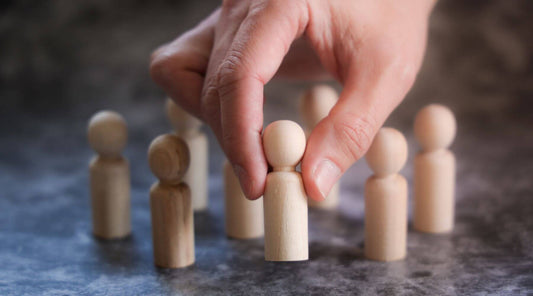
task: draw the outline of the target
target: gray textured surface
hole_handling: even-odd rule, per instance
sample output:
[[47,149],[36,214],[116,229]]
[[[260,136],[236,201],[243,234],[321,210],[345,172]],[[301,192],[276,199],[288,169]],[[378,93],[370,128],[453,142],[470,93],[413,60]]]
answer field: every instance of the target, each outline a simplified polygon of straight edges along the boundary
[[[409,231],[408,256],[405,261],[385,264],[367,261],[362,257],[363,219],[362,189],[369,172],[363,162],[356,164],[343,178],[340,210],[331,212],[310,211],[310,261],[298,263],[268,263],[263,261],[262,240],[238,241],[225,239],[223,231],[221,164],[224,157],[210,133],[210,206],[206,213],[196,215],[196,265],[176,272],[153,268],[148,203],[148,188],[154,180],[147,167],[145,152],[152,137],[169,130],[162,111],[163,94],[150,82],[146,68],[150,50],[192,25],[217,4],[215,0],[201,4],[131,1],[112,1],[6,1],[0,8],[0,134],[0,295],[60,295],[233,294],[408,294],[533,294],[533,101],[533,43],[530,37],[533,8],[530,1],[440,1],[432,19],[427,57],[418,81],[406,100],[393,114],[387,124],[403,131],[409,140],[410,160],[403,173],[411,181],[411,161],[416,149],[410,128],[415,111],[429,102],[444,102],[457,113],[459,132],[453,148],[458,160],[456,229],[451,235],[432,236]],[[85,140],[85,122],[93,112],[103,108],[112,108],[124,114],[130,126],[130,142],[126,152],[132,167],[132,206],[133,236],[126,241],[102,242],[94,239],[90,233],[87,163],[91,155]],[[295,98],[303,85],[276,83],[267,87],[266,122],[283,118],[296,118]]]

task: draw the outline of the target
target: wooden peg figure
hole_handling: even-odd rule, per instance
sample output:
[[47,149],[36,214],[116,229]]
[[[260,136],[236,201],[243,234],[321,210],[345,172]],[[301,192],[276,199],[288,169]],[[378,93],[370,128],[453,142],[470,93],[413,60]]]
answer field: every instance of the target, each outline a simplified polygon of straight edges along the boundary
[[225,228],[227,236],[236,239],[249,239],[262,237],[264,233],[263,202],[262,198],[254,200],[248,200],[245,196],[240,186],[239,181],[228,161],[225,161],[224,166],[225,201]]
[[308,231],[307,198],[300,173],[295,170],[304,153],[306,145],[305,134],[299,125],[294,122],[286,120],[274,122],[267,126],[263,133],[263,145],[266,158],[273,170],[267,177],[263,200],[264,204],[265,248],[265,261],[299,261],[308,259]]
[[403,135],[398,131],[392,128],[382,128],[376,135],[373,142],[366,155],[366,161],[374,173],[367,181],[365,185],[365,232],[364,253],[368,259],[380,261],[391,261],[403,259],[406,255],[407,217],[407,183],[404,177],[398,173],[405,164],[407,157],[407,144]]
[[454,225],[455,155],[447,148],[451,145],[456,133],[456,123],[453,113],[446,106],[431,104],[420,110],[415,119],[414,127],[415,137],[423,149],[416,156],[414,162],[414,215],[413,220],[414,228],[419,231],[433,233],[443,233],[451,231]]
[[[337,102],[338,98],[337,92],[331,87],[327,85],[318,85],[308,89],[302,96],[300,100],[300,113],[303,120],[306,137],[308,137],[315,126],[324,118],[328,115],[330,111]],[[312,207],[324,209],[332,209],[337,207],[339,203],[339,183],[336,183],[331,189],[325,200],[319,202],[312,199],[308,199],[309,206]]]
[[188,266],[194,263],[195,259],[194,246],[194,230],[193,215],[190,192],[188,185],[182,181],[189,165],[189,151],[186,143],[176,135],[169,134],[158,137],[152,141],[148,151],[148,157],[150,169],[159,180],[150,188],[150,202],[152,226],[153,246],[155,265],[164,268],[179,268]]
[[190,165],[188,170],[184,177],[184,182],[190,185],[192,202],[194,211],[199,211],[206,210],[208,205],[208,143],[206,135],[200,129],[202,124],[200,120],[191,115],[174,103],[171,99],[167,99],[166,106],[166,111],[168,119],[176,133],[179,136],[187,143],[190,153]]
[[100,111],[91,117],[88,126],[88,140],[91,147],[98,153],[90,162],[90,184],[92,212],[93,232],[95,236],[105,239],[123,238],[129,235],[131,231],[130,214],[130,174],[128,161],[121,154],[127,142],[127,124],[121,115],[112,111]]

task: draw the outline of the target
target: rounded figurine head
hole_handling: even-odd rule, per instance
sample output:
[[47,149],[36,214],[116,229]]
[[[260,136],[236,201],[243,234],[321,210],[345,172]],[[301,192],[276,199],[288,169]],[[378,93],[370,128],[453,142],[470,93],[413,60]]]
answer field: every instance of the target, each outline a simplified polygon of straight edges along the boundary
[[127,125],[123,117],[118,113],[111,111],[100,111],[92,116],[88,125],[88,140],[91,147],[102,157],[119,157],[127,142]]
[[391,128],[381,128],[376,135],[369,149],[366,154],[366,161],[369,166],[377,177],[385,177],[399,172],[405,164],[407,159],[407,143],[405,138],[402,133],[395,129]]
[[150,168],[154,175],[163,182],[175,184],[180,182],[189,167],[190,158],[188,146],[182,139],[175,135],[171,134],[167,134],[156,137],[149,146],[148,155],[148,159]]
[[282,168],[295,167],[300,161],[305,151],[306,145],[306,138],[303,130],[297,123],[287,120],[279,120],[268,125],[263,132],[263,145],[267,161],[274,169],[274,170]]
[[305,91],[300,100],[300,112],[305,125],[308,129],[312,129],[319,122],[328,115],[330,111],[336,103],[338,99],[337,91],[328,85],[318,85],[312,87]]
[[456,131],[456,123],[455,118],[451,110],[445,106],[437,104],[431,104],[420,110],[416,116],[414,124],[414,130],[415,136],[424,151],[432,151],[449,147],[455,137]]
[[187,112],[179,106],[171,99],[167,97],[166,105],[165,109],[166,109],[167,118],[176,132],[180,133],[185,133],[193,131],[197,131],[201,127],[202,123],[201,121],[192,115]]

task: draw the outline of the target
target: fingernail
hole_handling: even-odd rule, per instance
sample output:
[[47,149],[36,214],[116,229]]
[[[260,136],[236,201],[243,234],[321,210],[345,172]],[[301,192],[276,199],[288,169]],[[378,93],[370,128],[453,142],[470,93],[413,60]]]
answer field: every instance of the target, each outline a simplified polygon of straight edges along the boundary
[[315,168],[313,174],[313,178],[316,183],[318,188],[324,199],[326,198],[330,190],[340,177],[341,171],[335,163],[327,159],[323,159]]
[[249,178],[248,174],[247,173],[244,169],[244,168],[238,165],[234,165],[234,171],[237,177],[238,178],[244,193],[247,198],[248,198],[248,194],[251,190],[253,185]]

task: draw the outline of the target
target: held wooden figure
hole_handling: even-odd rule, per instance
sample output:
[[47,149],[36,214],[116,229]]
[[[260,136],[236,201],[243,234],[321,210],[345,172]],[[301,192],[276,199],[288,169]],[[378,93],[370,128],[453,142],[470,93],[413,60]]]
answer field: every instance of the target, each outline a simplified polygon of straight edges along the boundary
[[307,198],[300,173],[295,170],[304,153],[306,145],[305,134],[298,124],[287,120],[282,120],[269,124],[263,132],[263,143],[266,159],[273,169],[267,176],[265,191],[263,199],[264,203],[265,243],[265,261],[299,261],[308,259],[308,231]]
[[[332,108],[336,103],[338,99],[337,91],[328,85],[318,85],[308,89],[302,96],[300,100],[300,113],[304,123],[306,135],[308,138],[312,130],[321,120],[327,116]],[[331,189],[325,200],[319,202],[312,199],[308,199],[309,206],[324,209],[332,209],[337,207],[339,203],[339,183],[336,183]]]
[[153,140],[148,151],[148,157],[150,169],[159,180],[150,188],[150,202],[152,226],[153,245],[155,265],[165,268],[179,268],[193,264],[195,260],[194,245],[194,228],[192,207],[189,186],[181,181],[189,165],[189,151],[185,142],[175,135],[168,134],[160,136]]
[[131,231],[130,214],[130,174],[128,161],[120,155],[127,142],[127,128],[126,123],[122,116],[115,112],[109,111],[100,111],[91,118],[88,125],[88,139],[90,146],[99,154],[90,161],[90,179],[93,231],[95,236],[105,239],[123,238],[129,235]]
[[167,99],[166,106],[166,110],[167,116],[177,135],[181,137],[188,145],[190,153],[190,165],[188,170],[184,177],[183,181],[190,186],[192,202],[194,211],[199,211],[207,209],[208,203],[208,144],[206,135],[200,129],[202,123],[198,119],[186,112],[172,101],[171,99]]
[[407,157],[407,144],[403,135],[397,130],[390,128],[382,128],[377,134],[366,155],[366,160],[370,168],[374,171],[374,175],[369,178],[365,185],[365,239],[364,248],[365,256],[369,259],[381,261],[390,261],[403,259],[406,255],[407,217],[407,183],[404,177],[398,173],[405,164]]
[[453,113],[445,106],[433,104],[421,109],[415,118],[414,129],[416,138],[422,147],[422,151],[417,154],[414,161],[414,228],[419,231],[433,233],[442,233],[452,231],[454,224],[454,202],[455,180],[455,158],[453,153],[447,149],[453,141],[456,131],[456,123]]
[[247,199],[242,191],[237,177],[228,161],[225,161],[224,168],[225,200],[225,229],[228,237],[239,239],[249,239],[262,237],[264,233],[263,202],[262,198],[257,199],[252,201]]

